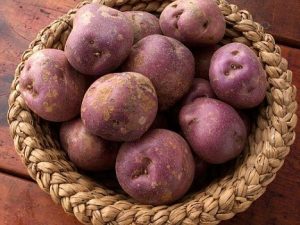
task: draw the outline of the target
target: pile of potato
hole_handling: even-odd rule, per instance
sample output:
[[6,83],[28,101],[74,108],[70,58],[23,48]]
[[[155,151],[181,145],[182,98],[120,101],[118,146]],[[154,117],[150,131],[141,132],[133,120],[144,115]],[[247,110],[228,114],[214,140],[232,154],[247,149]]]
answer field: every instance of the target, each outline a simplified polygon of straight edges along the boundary
[[233,43],[223,46],[219,44],[225,33],[225,20],[214,0],[176,0],[166,7],[159,18],[146,12],[123,12],[98,4],[87,4],[78,11],[73,22],[73,29],[67,40],[64,51],[53,49],[44,49],[33,54],[26,62],[20,77],[19,89],[28,107],[43,119],[54,122],[61,122],[60,135],[61,144],[72,162],[81,170],[99,172],[115,169],[118,181],[124,191],[141,203],[156,205],[172,203],[182,197],[190,188],[194,180],[205,175],[208,164],[219,164],[224,163],[238,156],[244,148],[250,131],[251,123],[246,110],[257,106],[265,99],[267,84],[266,75],[255,53],[245,45],[238,43]]

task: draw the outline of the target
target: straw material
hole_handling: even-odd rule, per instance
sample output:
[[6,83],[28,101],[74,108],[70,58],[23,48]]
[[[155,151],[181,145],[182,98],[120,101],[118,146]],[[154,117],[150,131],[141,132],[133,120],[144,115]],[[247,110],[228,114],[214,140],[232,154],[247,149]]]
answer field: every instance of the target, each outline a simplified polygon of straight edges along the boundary
[[[142,225],[183,224],[187,225],[200,224],[212,225],[231,218],[237,213],[244,211],[265,192],[266,186],[272,182],[277,172],[281,167],[295,139],[295,129],[297,120],[296,111],[297,106],[296,97],[296,87],[292,85],[292,72],[287,69],[288,65],[287,61],[281,57],[281,51],[271,35],[265,33],[261,25],[253,21],[251,14],[244,10],[239,10],[237,6],[228,3],[224,0],[216,0],[226,19],[227,27],[223,43],[234,42],[242,42],[253,48],[258,55],[268,75],[268,87],[266,103],[262,106],[249,138],[249,145],[236,163],[234,172],[213,182],[203,190],[195,194],[188,195],[180,202],[173,205],[156,207],[141,205],[130,198],[105,188],[76,172],[76,168],[67,159],[64,152],[60,149],[59,144],[52,134],[46,122],[40,119],[29,110],[19,92],[19,75],[24,66],[24,62],[35,52],[44,48],[52,48],[63,49],[67,38],[72,28],[72,22],[76,9],[72,10],[42,30],[24,53],[21,62],[17,67],[9,98],[9,104],[8,121],[16,150],[27,167],[31,177],[36,180],[41,189],[50,194],[53,200],[62,206],[65,211],[74,215],[84,224],[114,224],[127,225],[131,224]],[[100,0],[95,1],[121,10],[142,10],[159,14],[170,1],[148,0]],[[92,1],[87,1],[79,4],[77,8],[90,2]]]

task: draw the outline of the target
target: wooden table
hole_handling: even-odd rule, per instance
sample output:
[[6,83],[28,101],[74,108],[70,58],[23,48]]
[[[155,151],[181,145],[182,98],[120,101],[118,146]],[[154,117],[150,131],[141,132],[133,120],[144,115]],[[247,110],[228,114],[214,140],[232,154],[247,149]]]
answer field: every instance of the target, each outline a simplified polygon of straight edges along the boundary
[[[64,13],[70,8],[74,7],[80,0],[1,0],[0,9],[0,183],[0,225],[61,225],[80,225],[77,220],[63,212],[62,208],[54,204],[48,195],[42,192],[36,184],[30,179],[26,170],[14,149],[12,140],[9,135],[8,125],[6,121],[7,103],[10,84],[13,78],[14,71],[22,53],[39,30],[53,20]],[[221,224],[228,225],[300,225],[300,152],[296,152],[300,146],[299,137],[292,148],[290,154],[286,159],[285,164],[279,172],[276,179],[268,188],[266,193],[249,208],[246,212],[239,214],[231,220]],[[300,4],[300,0],[254,0],[250,1],[242,0],[230,0],[237,5],[252,12],[254,19],[264,25],[267,31],[273,34],[279,44],[281,44],[283,56],[289,61],[289,67],[294,73],[294,84],[300,88]],[[300,136],[300,126],[297,126],[297,135]],[[299,93],[296,99],[300,100]]]

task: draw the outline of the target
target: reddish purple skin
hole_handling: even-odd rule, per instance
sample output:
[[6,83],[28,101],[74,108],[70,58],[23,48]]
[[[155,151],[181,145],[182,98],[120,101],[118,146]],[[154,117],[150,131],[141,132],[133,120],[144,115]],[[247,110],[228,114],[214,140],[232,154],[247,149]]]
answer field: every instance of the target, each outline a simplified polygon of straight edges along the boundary
[[77,11],[74,23],[74,27],[67,40],[65,48],[65,53],[71,65],[79,71],[85,74],[99,77],[100,76],[113,71],[115,69],[124,61],[130,52],[133,42],[133,30],[130,21],[120,11],[101,5],[95,3],[93,4],[88,4]]
[[81,104],[87,85],[84,77],[71,67],[66,58],[63,51],[55,49],[44,49],[35,53],[26,61],[20,77],[20,91],[28,107],[35,113],[43,119],[54,122],[61,122],[69,120],[75,117],[79,114]]
[[157,17],[150,13],[141,11],[128,11],[123,13],[131,22],[133,27],[134,35],[134,43],[135,43],[147,36],[155,34],[160,34],[162,33],[159,25],[159,20]]
[[162,12],[159,20],[161,29],[164,35],[174,38],[188,45],[193,46],[205,45],[218,43],[223,37],[225,33],[225,28],[226,26],[224,17],[217,4],[212,0],[186,0],[188,1],[177,0],[168,5]]
[[137,42],[133,47],[129,57],[123,67],[123,71],[132,71],[140,73],[148,77],[152,82],[157,92],[159,104],[159,108],[161,111],[169,108],[175,104],[182,96],[188,92],[193,80],[195,67],[193,55],[188,48],[176,40],[171,38],[160,35],[150,35]]
[[116,166],[116,172],[119,183],[125,192],[138,201],[144,204],[159,205],[172,203],[182,197],[187,192],[193,181],[195,169],[195,165],[193,157],[189,147],[185,140],[179,135],[172,131],[160,129],[156,129],[148,132],[140,139],[134,142],[124,143],[121,147],[117,157]]
[[218,98],[236,108],[252,108],[259,105],[264,99],[266,94],[267,82],[266,74],[257,56],[250,48],[243,44],[239,43],[232,43],[224,46],[215,52],[212,58],[209,73],[211,85]]
[[189,92],[184,98],[182,101],[182,106],[192,103],[195,99],[205,97],[210,98],[214,98],[216,97],[210,85],[209,81],[206,80],[201,78],[195,78],[193,82],[192,86]]
[[193,53],[195,60],[195,77],[203,78],[204,79],[209,80],[209,71],[211,59],[215,51],[221,47],[218,45],[212,45],[214,46],[209,46],[195,49],[194,51],[193,49]]
[[100,171],[112,169],[114,168],[118,150],[120,144],[116,143],[107,141],[88,132],[82,123],[81,119],[76,119],[71,121],[63,123],[60,130],[60,138],[61,144],[63,148],[67,153],[71,161],[79,168],[83,170],[90,171]]
[[236,111],[229,105],[218,100],[207,98],[199,98],[190,104],[185,106],[181,109],[179,117],[180,125],[185,136],[195,153],[206,162],[214,164],[218,164],[226,162],[238,156],[244,148],[246,141],[246,129],[242,120]]
[[141,137],[149,128],[156,117],[158,105],[157,98],[154,87],[148,78],[138,73],[129,72],[127,73],[115,73],[106,75],[100,78],[92,84],[86,93],[82,102],[81,115],[84,124],[89,131],[90,132],[107,140],[116,141],[132,141]]

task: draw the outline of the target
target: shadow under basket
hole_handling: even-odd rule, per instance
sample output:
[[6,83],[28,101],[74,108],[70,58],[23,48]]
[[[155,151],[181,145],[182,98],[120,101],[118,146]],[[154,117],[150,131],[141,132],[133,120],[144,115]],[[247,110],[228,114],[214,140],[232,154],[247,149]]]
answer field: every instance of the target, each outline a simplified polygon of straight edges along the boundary
[[[295,129],[297,121],[296,111],[297,107],[296,96],[296,87],[292,85],[292,72],[288,70],[288,63],[281,55],[280,47],[276,45],[273,37],[265,32],[261,25],[253,21],[250,13],[222,0],[216,0],[226,20],[226,34],[222,43],[239,42],[246,44],[256,52],[263,65],[268,77],[268,85],[266,101],[260,107],[248,140],[249,143],[242,155],[233,163],[232,169],[212,181],[205,188],[188,194],[175,204],[154,207],[140,204],[127,196],[110,189],[79,173],[72,163],[68,161],[48,123],[42,120],[29,110],[19,92],[19,76],[24,66],[24,62],[35,52],[45,48],[51,48],[64,49],[65,42],[72,29],[72,22],[77,9],[91,1],[82,2],[77,7],[55,21],[41,31],[23,54],[21,63],[17,67],[9,98],[8,121],[16,150],[26,166],[31,177],[36,180],[41,189],[50,194],[54,202],[61,205],[66,212],[75,215],[78,220],[84,224],[100,225],[104,224],[141,225],[184,224],[188,225],[199,224],[216,224],[223,220],[227,220],[231,218],[237,213],[244,211],[265,192],[267,185],[271,183],[284,162],[295,139]],[[98,0],[99,3],[125,11],[132,10],[142,10],[158,14],[172,1],[156,0]]]

